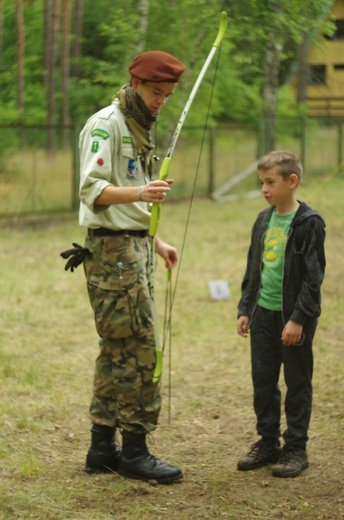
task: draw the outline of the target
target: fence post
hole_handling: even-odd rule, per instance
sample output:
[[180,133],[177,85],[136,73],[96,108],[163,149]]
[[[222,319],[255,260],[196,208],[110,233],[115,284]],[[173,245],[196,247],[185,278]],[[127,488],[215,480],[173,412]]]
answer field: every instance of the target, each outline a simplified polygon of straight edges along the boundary
[[343,128],[342,123],[343,122],[339,121],[338,126],[338,167],[340,167],[342,165],[343,161]]
[[78,145],[79,139],[79,134],[81,130],[80,125],[76,124],[73,128],[73,164],[72,187],[72,210],[75,211],[78,209],[79,203],[79,176],[80,166]]
[[306,136],[307,120],[306,116],[302,116],[301,125],[301,162],[304,172],[306,169]]
[[264,117],[262,117],[259,122],[258,127],[258,138],[257,153],[257,157],[258,159],[263,156],[265,155],[265,121]]
[[214,180],[215,174],[214,160],[215,156],[215,131],[214,127],[210,127],[209,130],[209,165],[208,188],[208,197],[212,197],[211,196],[214,191],[215,179]]

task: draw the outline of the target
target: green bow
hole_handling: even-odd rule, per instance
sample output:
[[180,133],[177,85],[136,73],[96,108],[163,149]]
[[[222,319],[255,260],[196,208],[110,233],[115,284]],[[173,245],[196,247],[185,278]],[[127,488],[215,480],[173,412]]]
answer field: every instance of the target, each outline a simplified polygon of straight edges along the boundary
[[[206,72],[215,54],[223,39],[227,26],[227,16],[226,12],[222,12],[218,33],[210,52],[195,83],[193,88],[187,101],[173,135],[166,157],[165,157],[159,172],[159,180],[167,180],[172,156],[176,144],[183,125],[194,98]],[[159,224],[161,211],[161,204],[153,203],[151,211],[149,234],[151,238],[152,254],[154,254],[154,237],[156,236]],[[156,355],[157,355],[156,364],[153,380],[154,382],[158,381],[162,371],[162,362],[163,352],[161,348],[157,348]]]

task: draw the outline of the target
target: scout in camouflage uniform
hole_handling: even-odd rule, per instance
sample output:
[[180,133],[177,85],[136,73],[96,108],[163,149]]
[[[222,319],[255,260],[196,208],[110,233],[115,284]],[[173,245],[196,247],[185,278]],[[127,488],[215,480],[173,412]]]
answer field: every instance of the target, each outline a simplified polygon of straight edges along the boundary
[[[88,292],[99,337],[100,352],[95,365],[93,395],[90,407],[92,426],[92,440],[86,461],[86,472],[93,473],[116,471],[127,477],[166,483],[171,483],[183,477],[181,470],[160,460],[149,453],[146,444],[146,435],[156,428],[161,402],[158,383],[153,382],[156,359],[157,336],[154,304],[151,293],[151,264],[148,232],[150,216],[149,203],[163,203],[173,181],[151,180],[153,143],[150,130],[157,118],[159,110],[173,93],[185,67],[170,54],[158,51],[149,51],[136,57],[130,66],[131,82],[120,89],[111,105],[101,110],[89,119],[81,133],[79,142],[81,170],[79,223],[87,228],[85,247],[89,252],[84,261]],[[177,251],[171,246],[155,236],[155,250],[164,260],[167,268],[173,268],[177,261]],[[115,444],[115,429],[120,427],[122,435],[122,448]]]

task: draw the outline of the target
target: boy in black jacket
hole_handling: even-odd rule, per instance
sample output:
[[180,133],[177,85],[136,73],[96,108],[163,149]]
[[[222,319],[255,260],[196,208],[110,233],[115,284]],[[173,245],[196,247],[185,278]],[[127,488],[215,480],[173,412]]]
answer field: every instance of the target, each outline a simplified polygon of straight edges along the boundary
[[[237,329],[240,336],[246,337],[250,330],[252,375],[254,392],[254,408],[257,419],[257,433],[261,438],[251,448],[248,454],[238,462],[238,470],[252,470],[273,463],[272,474],[276,477],[297,477],[308,465],[306,448],[312,405],[312,383],[313,363],[312,344],[320,311],[321,298],[320,291],[326,265],[324,252],[325,224],[321,216],[304,203],[297,200],[295,193],[302,176],[302,167],[297,156],[287,151],[273,151],[258,162],[258,171],[264,197],[271,207],[260,213],[253,227],[246,270],[242,284],[242,296],[238,306],[238,316]],[[280,448],[280,436],[281,394],[278,383],[282,363],[286,386],[285,409],[287,428],[283,433],[284,447]]]

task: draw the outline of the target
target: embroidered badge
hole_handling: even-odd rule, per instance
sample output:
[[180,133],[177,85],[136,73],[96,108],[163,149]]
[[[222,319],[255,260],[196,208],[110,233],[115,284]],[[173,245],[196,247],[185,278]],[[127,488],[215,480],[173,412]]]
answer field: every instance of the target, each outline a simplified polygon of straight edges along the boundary
[[99,146],[99,142],[97,141],[93,141],[92,144],[91,150],[94,154],[95,153],[98,151]]
[[138,170],[135,163],[135,160],[131,159],[128,162],[127,178],[131,179],[135,179],[137,176]]
[[122,139],[123,144],[132,144],[132,140],[131,136],[123,136]]
[[105,140],[110,137],[110,134],[106,131],[102,129],[94,129],[91,133],[92,137],[99,137]]

